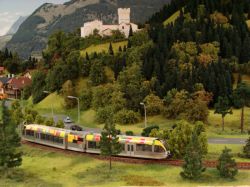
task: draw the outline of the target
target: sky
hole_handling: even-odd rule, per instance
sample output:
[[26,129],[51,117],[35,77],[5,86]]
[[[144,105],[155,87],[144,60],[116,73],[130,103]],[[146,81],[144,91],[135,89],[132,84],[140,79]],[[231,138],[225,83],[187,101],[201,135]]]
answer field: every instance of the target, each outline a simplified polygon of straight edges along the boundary
[[65,2],[70,1],[68,0],[0,0],[0,36],[2,36],[6,34],[14,22],[21,16],[25,16],[29,15],[36,9],[40,6],[45,3],[49,3],[62,4]]

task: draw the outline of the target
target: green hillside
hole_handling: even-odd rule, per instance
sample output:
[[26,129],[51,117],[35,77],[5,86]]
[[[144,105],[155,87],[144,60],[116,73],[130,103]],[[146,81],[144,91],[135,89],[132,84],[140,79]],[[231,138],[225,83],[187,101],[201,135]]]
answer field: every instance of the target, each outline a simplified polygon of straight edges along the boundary
[[180,11],[177,11],[167,19],[164,21],[163,25],[165,25],[165,26],[171,23],[175,23],[174,22],[178,17],[180,15]]
[[[88,55],[89,54],[96,52],[97,53],[108,52],[110,43],[103,43],[105,44],[92,45],[89,47],[81,51],[81,55],[85,55],[87,51]],[[127,45],[128,41],[122,41],[120,42],[116,42],[114,43],[112,42],[113,49],[115,53],[117,53],[119,49],[120,46],[123,50],[123,47]]]
[[247,20],[247,24],[249,29],[250,29],[250,20]]

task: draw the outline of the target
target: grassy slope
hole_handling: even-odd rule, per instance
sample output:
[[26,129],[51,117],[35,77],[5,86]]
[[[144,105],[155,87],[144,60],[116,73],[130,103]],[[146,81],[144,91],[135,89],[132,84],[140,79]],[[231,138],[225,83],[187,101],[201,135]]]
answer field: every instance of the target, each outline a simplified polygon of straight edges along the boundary
[[246,21],[249,29],[250,29],[250,20],[248,20]]
[[[221,130],[221,116],[217,114],[214,114],[213,110],[210,110],[208,121],[209,125],[207,125],[207,133],[208,137],[235,137],[233,138],[243,137],[247,138],[249,136],[245,134],[241,136],[239,128],[240,126],[240,109],[234,109],[232,115],[227,115],[225,118],[225,130],[223,133]],[[43,114],[50,114],[51,110],[51,104],[52,102],[55,114],[67,114],[75,120],[77,120],[77,109],[65,110],[63,108],[63,98],[55,93],[53,93],[47,97],[41,102],[34,106],[34,108]],[[84,126],[96,128],[102,128],[103,126],[102,124],[98,124],[95,120],[95,110],[89,110],[87,111],[81,111],[81,124]],[[167,120],[164,116],[158,116],[148,117],[148,125],[157,124],[163,129],[171,128],[175,121],[176,120]],[[117,127],[123,132],[130,130],[139,135],[144,127],[144,120],[136,124],[126,125],[117,125]],[[249,130],[249,126],[246,125],[250,123],[250,115],[246,115],[250,113],[250,108],[245,108],[245,128]],[[87,80],[81,80],[79,81],[86,84]],[[83,90],[85,86],[81,87],[77,90]]]
[[240,170],[235,180],[230,180],[219,178],[217,171],[214,169],[207,169],[199,181],[193,182],[187,180],[183,180],[179,174],[182,168],[163,165],[148,165],[126,164],[113,162],[113,169],[110,173],[108,170],[108,163],[104,161],[96,160],[86,156],[68,155],[51,151],[42,151],[38,148],[34,148],[26,146],[23,146],[24,155],[23,160],[23,164],[15,176],[13,175],[12,179],[4,179],[0,177],[0,184],[4,184],[4,186],[47,186],[65,186],[69,187],[74,186],[105,186],[109,187],[116,186],[123,186],[127,185],[132,186],[155,186],[188,187],[210,185],[246,185],[250,183],[250,171]]
[[[91,45],[91,46],[81,51],[81,55],[85,55],[87,51],[88,55],[89,54],[96,52],[99,53],[104,52],[108,52],[109,46],[110,43],[106,43],[102,44],[96,45]],[[123,50],[123,48],[126,44],[127,46],[127,41],[122,41],[120,42],[112,43],[113,49],[115,53],[118,52],[119,48],[119,46],[121,46]]]
[[163,22],[163,26],[164,24],[165,26],[169,24],[174,22],[179,16],[180,15],[180,11],[176,11],[176,12]]

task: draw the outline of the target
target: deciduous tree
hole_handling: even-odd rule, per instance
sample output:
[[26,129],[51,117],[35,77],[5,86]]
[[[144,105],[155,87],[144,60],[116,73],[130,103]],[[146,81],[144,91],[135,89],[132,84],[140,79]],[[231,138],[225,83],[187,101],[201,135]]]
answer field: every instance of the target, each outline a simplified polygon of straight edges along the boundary
[[215,105],[215,109],[214,113],[216,114],[220,114],[222,117],[222,131],[224,131],[224,119],[227,114],[232,114],[232,109],[230,105],[228,97],[221,97],[221,95],[218,99],[218,101]]

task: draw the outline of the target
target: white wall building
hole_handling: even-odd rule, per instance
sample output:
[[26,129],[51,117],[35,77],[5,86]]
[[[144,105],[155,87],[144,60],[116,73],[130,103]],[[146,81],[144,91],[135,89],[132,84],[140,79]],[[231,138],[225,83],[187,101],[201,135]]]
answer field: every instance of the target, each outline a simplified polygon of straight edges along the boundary
[[90,22],[86,22],[82,28],[81,26],[81,37],[86,37],[94,33],[95,30],[98,30],[100,35],[103,36],[108,36],[112,34],[112,31],[117,30],[118,30],[123,33],[124,33],[125,37],[128,37],[130,28],[131,27],[133,32],[135,32],[139,30],[138,27],[139,26],[135,24],[130,22],[130,8],[119,8],[118,11],[118,25],[103,25],[103,22],[99,20],[95,20]]

